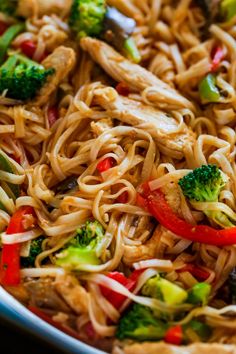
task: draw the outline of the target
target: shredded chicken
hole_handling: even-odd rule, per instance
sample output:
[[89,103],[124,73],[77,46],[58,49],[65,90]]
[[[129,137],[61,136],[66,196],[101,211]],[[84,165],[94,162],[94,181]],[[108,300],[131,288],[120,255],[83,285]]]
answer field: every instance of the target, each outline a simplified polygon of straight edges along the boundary
[[152,236],[147,242],[142,245],[136,246],[125,245],[124,248],[123,262],[127,265],[130,266],[134,263],[139,261],[148,259],[153,258],[156,256],[160,238],[163,229],[161,225],[158,225],[154,232]]
[[174,213],[182,217],[181,210],[181,199],[180,192],[177,185],[174,183],[169,183],[162,187],[162,188],[163,193],[164,191],[165,197],[167,201]]
[[18,14],[26,18],[32,16],[32,14],[36,15],[39,17],[46,15],[57,14],[63,16],[63,17],[69,14],[72,2],[72,0],[19,0],[18,5]]
[[111,116],[123,122],[141,129],[144,129],[150,133],[156,140],[161,151],[166,154],[174,158],[181,159],[183,156],[184,147],[188,144],[193,145],[195,140],[195,136],[191,129],[189,128],[183,123],[180,129],[176,120],[165,113],[151,106],[145,105],[141,103],[122,96],[118,95],[113,88],[106,87],[103,89],[97,89],[95,92],[95,103],[100,105],[109,112]]
[[58,277],[55,282],[55,287],[58,292],[61,296],[72,309],[78,314],[80,314],[87,313],[88,309],[88,294],[84,287],[81,286],[78,280],[74,276],[70,275],[64,275],[59,277]]
[[50,55],[41,63],[46,68],[55,68],[55,73],[48,78],[48,82],[43,86],[35,100],[32,103],[32,105],[42,105],[48,102],[49,97],[56,89],[59,84],[64,80],[74,67],[76,61],[76,57],[75,52],[73,49],[62,46],[60,46]]
[[113,127],[113,123],[111,118],[104,118],[106,119],[102,119],[96,122],[91,122],[91,128],[94,134],[97,136],[101,135],[103,133]]
[[177,108],[185,108],[194,109],[192,103],[177,92],[166,83],[159,79],[149,71],[139,65],[135,64],[128,60],[110,46],[104,42],[90,37],[86,37],[81,40],[81,45],[84,50],[89,52],[92,58],[101,65],[104,70],[114,79],[119,82],[125,82],[134,92],[140,92],[152,86],[157,94],[155,95],[157,102],[155,102],[163,107],[167,107],[172,109]]
[[150,343],[146,342],[141,344],[133,344],[125,346],[123,353],[126,354],[155,354],[159,353],[166,354],[236,354],[236,347],[232,345],[224,345],[213,343],[212,344],[198,343],[183,347],[184,346],[175,346],[160,342],[161,343]]

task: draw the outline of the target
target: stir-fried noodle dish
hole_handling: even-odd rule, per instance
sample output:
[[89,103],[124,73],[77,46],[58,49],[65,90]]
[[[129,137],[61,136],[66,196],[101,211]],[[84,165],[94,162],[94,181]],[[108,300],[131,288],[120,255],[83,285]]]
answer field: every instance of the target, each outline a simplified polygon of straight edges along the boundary
[[236,105],[236,0],[17,0],[0,0],[0,230],[1,234],[0,281],[2,286],[37,316],[64,332],[92,346],[113,354],[200,353],[236,353]]

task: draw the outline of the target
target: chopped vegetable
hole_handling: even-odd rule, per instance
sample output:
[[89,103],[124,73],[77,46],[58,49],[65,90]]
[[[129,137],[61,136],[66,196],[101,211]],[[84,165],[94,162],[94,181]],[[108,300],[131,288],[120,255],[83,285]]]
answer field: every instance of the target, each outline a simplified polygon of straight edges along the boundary
[[[220,192],[225,185],[227,180],[225,176],[221,171],[216,165],[204,165],[199,168],[197,168],[179,180],[179,184],[183,192],[184,196],[188,198],[190,202],[217,202]],[[204,212],[208,218],[213,220],[216,223],[225,228],[229,227],[233,227],[234,225],[228,218],[225,214],[220,211],[205,210]]]
[[231,272],[230,272],[228,280],[229,293],[230,299],[232,304],[236,305],[236,268],[235,266]]
[[209,295],[210,295],[211,289],[211,285],[207,283],[197,283],[191,288],[188,294],[188,298],[187,302],[194,304],[200,304],[204,306],[207,304]]
[[84,227],[77,230],[77,235],[69,242],[67,247],[55,256],[57,256],[56,264],[65,268],[69,270],[79,270],[83,268],[83,265],[97,265],[101,263],[100,258],[103,252],[106,248],[106,239],[104,235],[104,231],[102,225],[97,221],[87,221]]
[[56,122],[59,117],[59,115],[58,108],[55,106],[51,106],[53,107],[49,107],[47,113],[49,125],[51,128],[55,122]]
[[199,91],[200,97],[203,102],[218,102],[220,99],[220,92],[217,86],[216,85],[216,78],[214,75],[210,74],[207,75],[207,76],[202,79],[199,85]]
[[179,345],[182,343],[183,339],[183,331],[181,326],[179,325],[175,325],[177,326],[171,327],[169,328],[166,333],[164,338],[165,342],[170,343],[168,344]]
[[205,281],[210,275],[210,273],[204,269],[198,266],[196,266],[192,264],[187,264],[182,268],[175,270],[180,273],[183,272],[189,272],[195,277],[199,280],[201,281]]
[[70,176],[55,186],[56,193],[67,193],[65,192],[70,191],[76,189],[78,186],[78,181],[77,183],[78,177],[74,176]]
[[142,59],[134,41],[130,36],[134,31],[136,24],[134,20],[124,15],[115,8],[106,6],[106,0],[74,0],[71,10],[69,21],[70,28],[81,38],[87,36],[101,37],[118,49],[125,51],[132,60],[137,63]]
[[[124,295],[117,293],[114,291],[104,286],[100,286],[103,295],[118,311],[126,299]],[[112,272],[106,275],[110,278],[114,280],[115,280],[124,286],[130,291],[134,290],[135,287],[138,279],[134,280],[130,278],[126,278],[123,273],[117,272]]]
[[46,82],[49,75],[52,75],[54,72],[54,68],[46,69],[41,65],[33,61],[22,55],[16,54],[9,57],[7,61],[0,67],[0,93],[7,89],[7,96],[11,98],[22,100],[26,100],[34,98],[37,93]]
[[[4,285],[15,286],[19,285],[20,281],[20,244],[14,244],[8,245],[4,244],[2,248],[2,253],[0,267],[0,276],[1,284]],[[23,224],[24,216],[34,214],[34,211],[32,207],[25,206],[20,208],[11,218],[7,229],[5,234],[10,234],[21,233],[25,231]]]
[[34,55],[37,48],[37,47],[36,43],[31,40],[26,40],[21,43],[20,47],[23,53],[28,57],[32,59]]
[[30,253],[28,257],[22,257],[21,259],[21,263],[22,267],[34,267],[36,258],[42,251],[42,242],[43,242],[45,238],[42,236],[41,236],[36,239],[32,240],[30,246]]
[[206,225],[193,225],[185,221],[177,216],[172,210],[166,201],[165,197],[161,190],[159,189],[151,192],[148,183],[145,183],[139,188],[142,198],[138,198],[136,202],[141,201],[141,207],[145,207],[149,212],[152,215],[166,228],[177,235],[194,242],[198,242],[208,244],[220,246],[231,245],[236,244],[236,227],[231,228],[222,230],[217,230],[213,228]]
[[128,96],[130,92],[130,90],[128,86],[125,82],[121,82],[116,85],[116,90],[120,95],[124,96]]
[[129,37],[131,38],[126,39],[124,43],[124,48],[127,53],[127,54],[133,62],[138,63],[141,61],[141,56],[135,43],[133,39],[133,38]]
[[106,171],[111,168],[115,165],[115,161],[112,157],[108,157],[100,161],[97,165],[97,170],[101,173]]
[[192,320],[186,325],[184,325],[184,330],[191,328],[199,337],[203,342],[208,340],[210,337],[212,333],[212,331],[210,327],[206,324],[202,322],[196,320]]
[[[24,24],[18,23],[20,24],[15,24],[11,26],[1,35],[0,40],[0,65],[3,63],[8,49],[10,45],[13,40],[19,33],[23,31],[24,28]],[[1,85],[0,87],[1,89]]]
[[[14,171],[12,166],[10,162],[7,158],[5,154],[2,154],[0,151],[0,170],[14,174]],[[11,183],[7,183],[7,184],[12,192],[10,196],[14,199],[18,198],[20,194],[20,189],[19,185],[16,185]]]
[[116,202],[126,204],[128,200],[128,192],[124,191],[126,192],[124,192],[120,195],[118,197],[116,200]]
[[126,338],[134,339],[138,341],[152,341],[163,339],[168,328],[168,326],[165,322],[155,318],[151,310],[151,309],[138,304],[134,304],[132,308],[120,319],[117,330],[116,335],[117,338],[122,340]]
[[9,26],[6,22],[2,21],[0,21],[0,36],[2,36]]
[[186,291],[177,285],[157,275],[157,276],[154,277],[149,279],[144,285],[142,289],[142,294],[149,297],[156,298],[162,300],[168,304],[169,305],[175,305],[183,303],[187,298],[188,296],[187,291]]
[[6,14],[11,16],[15,14],[17,7],[18,0],[1,0],[0,3],[0,12],[2,12]]
[[70,26],[74,32],[76,32],[80,38],[86,36],[98,36],[102,31],[103,27],[103,23],[106,11],[106,4],[104,0],[74,0],[71,11],[69,22]]
[[220,6],[221,4],[221,8],[220,9],[223,16],[227,21],[231,20],[236,14],[236,0],[222,0]]
[[218,69],[221,62],[225,55],[223,48],[221,46],[217,46],[217,47],[213,49],[212,57],[211,72],[216,72]]

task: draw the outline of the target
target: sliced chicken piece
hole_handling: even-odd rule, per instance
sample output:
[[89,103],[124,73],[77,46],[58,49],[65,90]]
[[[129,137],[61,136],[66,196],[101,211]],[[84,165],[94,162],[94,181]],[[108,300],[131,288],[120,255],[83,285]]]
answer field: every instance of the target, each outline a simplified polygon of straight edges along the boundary
[[176,346],[161,342],[155,343],[146,342],[141,344],[133,344],[125,346],[123,354],[155,354],[159,353],[166,354],[220,354],[236,354],[236,347],[233,345],[226,345],[215,343],[196,343],[191,345],[185,346]]
[[150,259],[156,257],[158,248],[159,246],[159,241],[163,231],[162,225],[158,225],[155,230],[151,238],[146,242],[142,245],[137,246],[133,246],[125,245],[124,250],[123,261],[126,265],[130,266],[134,263],[143,260]]
[[145,90],[146,88],[153,87],[152,101],[161,107],[167,107],[168,109],[183,108],[187,108],[194,110],[193,104],[175,90],[152,74],[152,73],[141,66],[133,63],[121,55],[110,46],[104,42],[90,37],[86,37],[81,40],[81,47],[90,54],[93,59],[102,66],[103,69],[114,79],[119,82],[125,82],[133,91],[138,92]]
[[63,17],[69,14],[72,3],[72,0],[23,0],[19,0],[18,5],[18,14],[26,18],[31,17],[36,14],[39,17],[46,15],[56,14],[61,16],[62,17]]
[[67,306],[66,302],[59,296],[55,290],[55,288],[52,280],[50,279],[41,279],[37,280],[34,280],[29,282],[25,284],[25,288],[26,288],[29,294],[29,301],[31,305],[41,308],[55,310],[55,311],[70,312],[70,310],[69,306]]
[[145,105],[141,103],[122,96],[119,96],[113,88],[109,87],[100,88],[94,91],[94,103],[101,105],[104,109],[108,111],[110,116],[137,128],[144,129],[150,133],[155,140],[156,140],[160,150],[165,154],[174,158],[179,159],[183,158],[183,153],[184,147],[188,144],[193,145],[195,138],[194,133],[183,123],[179,129],[177,121],[169,116],[165,113],[151,106]]
[[113,127],[113,123],[111,118],[105,118],[95,122],[91,122],[91,128],[93,132],[97,137],[106,131],[107,131]]
[[50,95],[54,92],[57,87],[68,75],[74,67],[76,60],[76,55],[74,50],[68,47],[60,46],[41,63],[46,68],[55,68],[55,73],[48,77],[47,83],[43,86],[38,95],[31,103],[33,106],[38,105],[42,105],[48,102]]
[[88,294],[84,287],[82,287],[76,277],[75,277],[71,275],[64,275],[57,278],[55,284],[56,289],[61,296],[72,309],[78,314],[87,313],[88,309]]

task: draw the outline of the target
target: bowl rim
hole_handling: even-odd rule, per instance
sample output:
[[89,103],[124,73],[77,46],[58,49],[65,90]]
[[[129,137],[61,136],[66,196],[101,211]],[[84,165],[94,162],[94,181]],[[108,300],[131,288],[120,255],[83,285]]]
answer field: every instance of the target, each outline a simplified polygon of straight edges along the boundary
[[67,353],[80,354],[106,354],[105,352],[90,346],[64,333],[58,329],[47,323],[31,312],[23,305],[10,294],[2,287],[0,285],[0,316],[15,326],[20,327],[27,332],[29,332],[51,344],[59,349],[66,351]]

